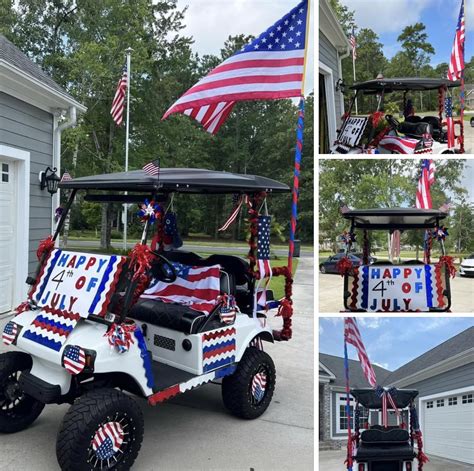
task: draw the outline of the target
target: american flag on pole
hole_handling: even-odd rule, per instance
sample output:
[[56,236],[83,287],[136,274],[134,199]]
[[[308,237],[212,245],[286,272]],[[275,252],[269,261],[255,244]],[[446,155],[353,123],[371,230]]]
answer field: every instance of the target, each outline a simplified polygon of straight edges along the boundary
[[150,285],[140,298],[156,299],[163,302],[185,305],[194,310],[203,312],[209,314],[217,304],[220,293],[220,265],[215,265],[204,267],[183,265],[179,263],[172,263],[177,273],[177,279],[172,283],[166,283],[155,279],[151,281]]
[[455,134],[453,117],[452,112],[452,97],[445,97],[445,112],[447,124],[447,137],[448,143],[447,141],[448,148],[453,148],[455,145]]
[[159,160],[157,159],[153,161],[144,165],[142,169],[144,170],[146,174],[153,176],[158,176],[160,171],[160,167]]
[[357,59],[357,50],[356,52],[357,43],[354,28],[353,28],[352,32],[349,38],[352,50],[352,55],[354,60]]
[[264,100],[296,97],[301,95],[303,78],[308,0],[304,0],[254,40],[214,69],[176,101],[164,114],[163,119],[174,113],[182,113],[191,117],[202,124],[209,133],[215,134],[231,112],[236,101],[249,100]]
[[76,375],[82,372],[85,367],[86,361],[85,353],[83,349],[77,346],[70,346],[70,345],[65,348],[63,359],[63,364],[65,369],[72,375]]
[[125,64],[122,75],[118,83],[117,89],[114,97],[110,114],[111,114],[113,119],[117,126],[120,126],[123,120],[123,115],[126,92],[128,79],[127,78],[127,69]]
[[99,460],[108,460],[114,456],[120,449],[124,438],[124,431],[119,422],[108,422],[101,426],[96,433],[92,441],[92,448]]
[[372,366],[369,359],[358,328],[357,323],[355,318],[345,318],[344,331],[344,336],[345,342],[350,344],[354,346],[357,350],[359,359],[365,376],[368,382],[372,387],[376,387],[376,376]]
[[461,5],[455,36],[448,72],[448,79],[452,81],[462,78],[462,73],[465,67],[464,58],[465,29],[464,0],[462,0]]
[[72,180],[72,177],[68,171],[66,170],[63,174],[61,178],[61,182],[70,181]]
[[428,159],[423,159],[422,161],[421,174],[418,183],[416,194],[416,208],[425,209],[432,209],[432,202],[430,190],[431,185],[435,182],[435,164],[434,160]]

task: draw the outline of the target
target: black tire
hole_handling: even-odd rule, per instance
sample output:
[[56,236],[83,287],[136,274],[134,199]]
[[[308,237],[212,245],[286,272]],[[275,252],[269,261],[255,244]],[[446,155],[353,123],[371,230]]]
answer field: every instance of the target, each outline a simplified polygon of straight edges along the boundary
[[7,352],[0,355],[0,433],[14,433],[25,429],[35,421],[41,413],[44,407],[43,403],[24,393],[21,389],[18,380],[21,372],[30,370],[32,366],[32,359],[28,354],[21,352]]
[[324,274],[326,273],[326,269],[324,265],[322,263],[320,266],[320,271],[323,275]]
[[[232,375],[224,377],[222,383],[222,395],[224,404],[231,413],[239,417],[246,419],[254,419],[263,414],[268,407],[271,401],[275,387],[276,377],[275,367],[272,358],[266,353],[254,347],[248,347],[238,365],[237,369]],[[266,384],[265,391],[261,399],[257,401],[252,392],[252,382],[255,375],[262,372],[266,375]]]
[[[62,470],[73,471],[80,471],[102,469],[127,470],[131,468],[139,452],[143,438],[144,426],[143,415],[139,406],[132,398],[117,390],[109,388],[105,388],[92,391],[77,399],[65,415],[57,436],[56,452],[58,462]],[[94,450],[92,443],[99,429],[104,425],[112,422],[120,424],[124,433],[120,449],[114,453],[108,460],[100,458]]]

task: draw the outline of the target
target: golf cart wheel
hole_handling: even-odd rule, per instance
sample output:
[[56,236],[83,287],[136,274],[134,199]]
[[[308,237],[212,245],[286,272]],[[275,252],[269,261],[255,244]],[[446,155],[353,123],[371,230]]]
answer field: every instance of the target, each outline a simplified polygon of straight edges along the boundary
[[276,375],[274,363],[270,356],[266,353],[254,347],[248,347],[238,365],[237,369],[232,375],[224,377],[222,383],[222,395],[224,404],[231,413],[239,417],[246,419],[254,419],[263,414],[268,407],[271,401],[275,387]]
[[14,433],[25,429],[34,422],[41,413],[44,407],[43,403],[24,393],[21,388],[18,382],[21,372],[30,370],[32,366],[32,359],[28,354],[20,352],[7,352],[0,355],[0,432],[5,433]]
[[58,462],[62,470],[73,471],[97,470],[102,469],[127,470],[131,468],[139,452],[143,438],[144,426],[144,421],[142,413],[138,405],[132,398],[117,390],[104,388],[90,392],[79,398],[70,408],[64,418],[60,429],[58,433],[56,451]]

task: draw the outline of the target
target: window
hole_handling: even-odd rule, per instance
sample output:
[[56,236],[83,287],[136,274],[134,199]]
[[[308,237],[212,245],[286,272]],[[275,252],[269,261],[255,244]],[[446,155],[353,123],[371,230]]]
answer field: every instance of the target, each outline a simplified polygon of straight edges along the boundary
[[[348,420],[346,408],[346,394],[336,394],[336,401],[337,405],[336,412],[336,433],[343,433],[347,431],[348,425]],[[361,430],[364,429],[369,422],[369,409],[364,408],[359,406],[360,413],[359,418],[359,425]],[[354,419],[354,407],[354,400],[351,396],[350,401],[351,429],[354,429],[355,424]]]
[[426,406],[427,409],[433,408],[433,401],[427,401]]
[[[343,431],[348,429],[348,419],[346,411],[346,406],[344,405],[340,405],[339,408],[339,430]],[[351,404],[350,408],[351,420],[351,429],[353,429],[353,407]]]
[[444,399],[438,399],[436,402],[437,407],[444,407]]
[[457,397],[452,397],[448,398],[448,406],[452,406],[457,405]]
[[462,404],[474,403],[473,402],[473,394],[462,395]]
[[1,168],[1,181],[5,183],[8,183],[9,181],[9,164],[5,163],[2,163]]

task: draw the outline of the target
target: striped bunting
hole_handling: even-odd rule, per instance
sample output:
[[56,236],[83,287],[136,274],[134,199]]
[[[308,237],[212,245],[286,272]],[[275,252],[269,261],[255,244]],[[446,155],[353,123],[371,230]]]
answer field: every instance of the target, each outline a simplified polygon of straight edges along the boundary
[[228,364],[235,362],[236,342],[236,328],[224,328],[224,329],[203,334],[202,338],[203,372],[207,372]]

